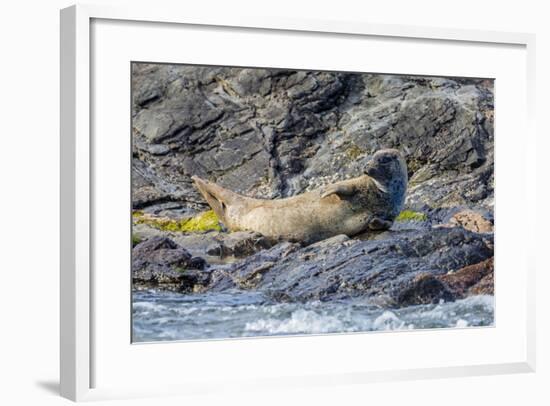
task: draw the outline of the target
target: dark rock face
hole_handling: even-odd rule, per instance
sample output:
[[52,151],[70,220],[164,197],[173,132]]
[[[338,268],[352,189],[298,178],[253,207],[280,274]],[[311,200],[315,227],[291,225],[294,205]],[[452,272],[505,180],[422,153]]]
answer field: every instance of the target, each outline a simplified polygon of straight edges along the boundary
[[132,273],[133,285],[135,289],[152,288],[160,288],[168,290],[181,291],[191,291],[195,285],[205,284],[208,280],[208,272],[201,271],[206,267],[206,263],[201,257],[193,257],[184,249],[168,238],[164,237],[154,237],[138,244],[133,248],[132,255]]
[[361,296],[381,301],[387,306],[397,306],[437,302],[441,299],[453,300],[460,295],[437,277],[472,264],[476,264],[493,256],[492,236],[473,233],[461,228],[442,228],[429,230],[387,233],[388,238],[361,241],[339,236],[303,248],[297,244],[283,243],[249,257],[240,262],[211,271],[212,277],[207,289],[220,291],[232,287],[244,289],[257,289],[267,293],[277,300],[295,301],[318,300],[331,300],[348,297]]
[[204,209],[205,204],[191,184],[190,175],[197,175],[214,181],[225,187],[251,196],[270,198],[290,196],[332,181],[360,175],[365,163],[374,152],[382,148],[397,148],[404,154],[409,168],[410,182],[407,204],[411,207],[491,206],[493,192],[493,82],[485,80],[418,77],[370,74],[144,64],[133,64],[133,202],[135,209],[175,202],[184,210]]
[[224,291],[230,289],[238,289],[262,291],[276,301],[335,300],[362,296],[383,307],[397,307],[453,300],[474,294],[493,294],[493,242],[491,234],[477,234],[461,228],[445,228],[382,232],[377,239],[356,240],[340,235],[306,247],[296,243],[283,242],[233,263],[225,265],[212,265],[206,269],[204,260],[190,255],[188,251],[168,238],[154,237],[137,245],[133,252],[133,281],[136,288],[157,288],[185,292]]
[[397,297],[397,303],[402,306],[433,303],[437,303],[442,300],[447,301],[452,301],[456,299],[456,296],[439,280],[430,273],[421,273],[415,277],[402,289],[400,291]]

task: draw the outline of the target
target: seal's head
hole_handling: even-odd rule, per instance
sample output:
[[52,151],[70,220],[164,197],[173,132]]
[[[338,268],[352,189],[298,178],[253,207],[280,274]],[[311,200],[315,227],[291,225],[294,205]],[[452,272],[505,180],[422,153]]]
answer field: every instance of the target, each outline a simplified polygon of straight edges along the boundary
[[406,162],[398,150],[394,149],[384,149],[376,152],[368,163],[365,169],[365,173],[371,177],[376,183],[380,190],[389,193],[393,202],[398,206],[402,206],[404,200],[407,187],[408,179]]
[[365,173],[379,182],[384,184],[395,178],[407,177],[407,170],[405,161],[398,150],[394,149],[384,149],[376,152],[368,163],[365,169]]

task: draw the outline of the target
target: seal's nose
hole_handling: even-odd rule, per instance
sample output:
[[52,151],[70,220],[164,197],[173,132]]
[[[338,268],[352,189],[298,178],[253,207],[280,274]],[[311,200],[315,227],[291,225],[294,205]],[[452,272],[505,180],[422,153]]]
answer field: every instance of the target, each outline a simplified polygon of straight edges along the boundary
[[373,165],[372,161],[368,163],[365,168],[364,173],[374,178],[376,178],[379,174],[378,168],[374,165]]

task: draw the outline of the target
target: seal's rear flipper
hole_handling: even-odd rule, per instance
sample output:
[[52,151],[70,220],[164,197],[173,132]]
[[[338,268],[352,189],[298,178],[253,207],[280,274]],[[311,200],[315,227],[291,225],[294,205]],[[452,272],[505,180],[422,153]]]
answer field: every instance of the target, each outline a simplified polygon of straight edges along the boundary
[[239,195],[229,190],[223,188],[211,182],[202,179],[194,175],[192,178],[197,188],[202,195],[221,221],[226,224],[225,214],[227,207],[235,201],[235,197]]

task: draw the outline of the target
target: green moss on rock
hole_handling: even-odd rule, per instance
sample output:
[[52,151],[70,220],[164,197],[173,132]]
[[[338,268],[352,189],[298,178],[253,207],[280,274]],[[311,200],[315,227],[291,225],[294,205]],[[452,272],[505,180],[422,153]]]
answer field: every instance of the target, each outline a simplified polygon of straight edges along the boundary
[[400,213],[396,219],[396,221],[425,221],[427,220],[427,216],[425,213],[412,211],[413,210],[405,210]]
[[136,246],[138,244],[142,241],[142,238],[139,236],[135,234],[132,234],[132,246]]

